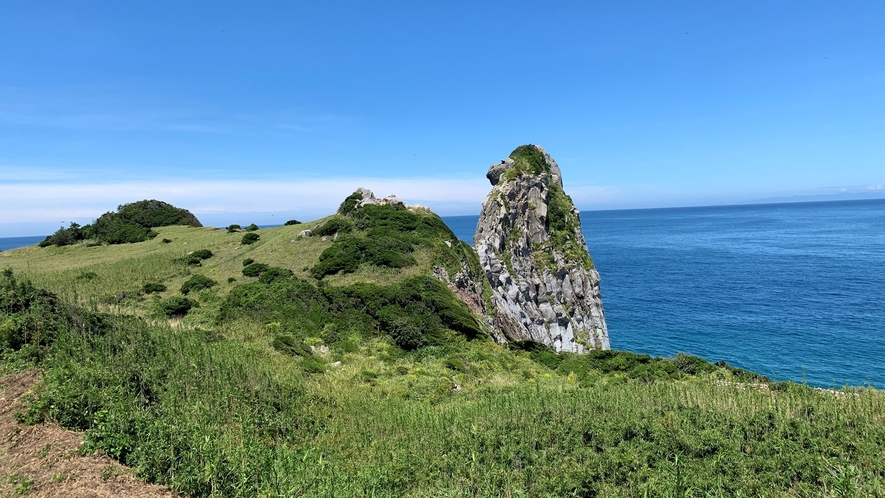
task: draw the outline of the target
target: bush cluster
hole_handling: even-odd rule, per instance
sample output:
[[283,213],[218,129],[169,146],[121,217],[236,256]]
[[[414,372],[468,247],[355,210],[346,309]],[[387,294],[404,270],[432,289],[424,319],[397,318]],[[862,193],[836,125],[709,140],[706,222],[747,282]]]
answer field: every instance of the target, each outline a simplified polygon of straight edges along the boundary
[[256,263],[251,259],[246,259],[244,263],[249,262],[242,270],[243,275],[247,277],[259,277],[259,282],[263,284],[270,284],[276,281],[284,280],[294,278],[294,273],[288,269],[277,267],[272,267],[266,264],[260,263]]
[[212,250],[204,249],[194,251],[183,258],[183,262],[191,266],[200,266],[203,260],[210,259],[213,255]]
[[312,231],[312,235],[317,236],[331,236],[337,234],[345,234],[350,233],[353,229],[354,225],[353,221],[348,218],[339,216],[335,216],[326,221],[325,223],[317,227]]
[[[264,267],[259,282],[239,285],[232,289],[221,308],[219,320],[223,322],[240,318],[250,318],[264,323],[277,322],[282,323],[282,332],[301,338],[324,336],[326,327],[333,330],[350,330],[363,335],[372,335],[379,329],[388,334],[396,345],[405,350],[413,350],[429,345],[444,345],[445,331],[452,330],[469,339],[484,337],[483,329],[469,309],[449,291],[445,285],[431,277],[415,277],[398,284],[383,286],[368,284],[356,284],[348,286],[318,286],[292,276],[288,270],[270,268],[257,262],[247,268],[260,265]],[[266,274],[283,273],[273,278],[265,278]]]
[[160,311],[168,317],[182,316],[187,314],[192,308],[197,307],[197,303],[194,301],[185,297],[177,296],[173,296],[160,303]]
[[259,228],[256,224],[252,223],[245,228],[245,231],[250,232],[256,231],[260,229]]
[[545,345],[528,340],[509,342],[508,347],[513,350],[526,351],[532,360],[563,375],[574,374],[584,378],[591,370],[607,374],[620,373],[629,378],[650,382],[680,378],[712,372],[718,368],[725,368],[738,380],[744,382],[770,382],[767,378],[748,371],[733,367],[723,362],[712,364],[701,358],[679,352],[674,358],[652,357],[648,355],[616,350],[593,351],[582,355],[566,352],[556,353]]
[[29,345],[38,357],[42,355],[42,350],[53,343],[59,334],[67,331],[86,334],[103,333],[107,331],[108,323],[101,315],[73,306],[64,304],[55,294],[35,287],[29,280],[16,278],[12,270],[6,269],[0,275],[0,354],[5,350],[17,351]]
[[182,285],[180,290],[182,294],[186,295],[193,291],[197,291],[215,286],[217,282],[210,278],[200,275],[193,275],[186,281]]
[[339,207],[338,214],[345,215],[349,215],[355,210],[357,205],[363,198],[363,194],[358,192],[354,192],[347,197],[342,203]]
[[[411,254],[419,247],[430,247],[437,251],[444,251],[443,241],[457,241],[457,238],[439,217],[431,213],[415,213],[408,210],[398,210],[390,206],[368,205],[356,210],[349,211],[349,216],[335,216],[313,232],[319,235],[339,234],[338,239],[320,255],[318,262],[311,270],[311,275],[318,279],[337,273],[353,273],[363,264],[392,268],[403,268],[417,263]],[[455,259],[454,266],[460,266],[461,258],[446,246],[449,253],[443,259]]]
[[293,219],[294,220],[289,220],[284,223],[284,226],[289,226],[301,224],[301,222]]
[[242,271],[242,274],[247,277],[257,277],[269,269],[268,265],[261,263],[257,263],[251,262],[247,265],[245,265]]
[[243,235],[241,242],[242,245],[250,245],[256,242],[260,239],[259,235],[253,232],[251,232]]
[[270,267],[259,274],[259,282],[265,284],[270,284],[276,281],[294,278],[294,275],[292,271],[288,269],[277,267]]
[[190,254],[191,257],[198,258],[202,260],[208,259],[212,257],[213,255],[212,251],[207,249],[202,249],[194,251]]
[[312,355],[310,348],[297,338],[291,335],[277,335],[272,342],[272,346],[277,350],[286,354],[303,357]]
[[104,213],[90,225],[81,227],[75,223],[71,223],[68,229],[62,227],[39,244],[42,247],[53,245],[62,246],[88,239],[110,244],[134,243],[152,239],[158,234],[150,228],[174,225],[202,226],[195,216],[188,211],[158,200],[145,200],[118,206],[117,211]]
[[318,262],[311,270],[311,276],[320,279],[327,275],[332,275],[338,273],[353,273],[364,263],[380,267],[401,268],[413,265],[417,262],[410,254],[414,248],[408,242],[392,237],[380,237],[376,238],[362,237],[346,237],[339,240],[320,255]]
[[39,247],[46,247],[52,245],[60,246],[72,245],[78,242],[86,239],[86,231],[78,224],[74,222],[71,222],[68,228],[61,227],[56,231],[38,244]]
[[160,293],[165,292],[167,289],[166,285],[159,283],[144,283],[142,290],[145,294]]

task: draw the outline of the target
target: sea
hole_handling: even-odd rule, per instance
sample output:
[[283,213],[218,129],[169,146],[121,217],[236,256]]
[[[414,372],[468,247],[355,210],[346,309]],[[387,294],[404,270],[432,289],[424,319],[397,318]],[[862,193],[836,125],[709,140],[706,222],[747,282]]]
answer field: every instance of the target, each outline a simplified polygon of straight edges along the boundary
[[[816,387],[869,386],[885,389],[885,200],[824,202],[581,212],[582,229],[592,258],[601,276],[602,297],[612,348],[668,358],[682,351],[715,362],[720,360],[780,380],[803,382]],[[478,216],[443,218],[460,239],[471,242]]]
[[[715,362],[720,360],[779,380],[803,382],[815,387],[870,386],[885,390],[885,199],[804,203],[581,212],[582,228],[592,258],[601,276],[602,295],[612,348],[668,358],[682,351]],[[443,217],[459,238],[471,243],[479,216]],[[45,237],[0,238],[0,251],[35,244]]]
[[37,244],[45,239],[47,237],[45,236],[32,236],[10,237],[0,238],[0,251],[8,250]]

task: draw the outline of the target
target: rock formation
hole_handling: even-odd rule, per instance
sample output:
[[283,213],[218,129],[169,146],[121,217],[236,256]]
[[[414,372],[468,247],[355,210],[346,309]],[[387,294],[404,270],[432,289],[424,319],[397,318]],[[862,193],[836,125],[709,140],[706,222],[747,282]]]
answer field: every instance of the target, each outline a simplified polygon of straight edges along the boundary
[[[398,210],[407,209],[414,211],[417,210],[428,210],[428,208],[419,204],[409,205],[404,202],[395,195],[390,195],[382,199],[377,199],[372,191],[363,187],[359,187],[354,192],[342,205],[337,212],[340,214],[348,214],[350,210],[368,205],[389,205]],[[347,201],[352,199],[352,204]]]
[[507,159],[490,167],[487,176],[493,187],[484,202],[473,244],[493,291],[492,328],[500,340],[514,341],[528,339],[545,344],[557,351],[583,352],[610,347],[600,294],[599,276],[589,255],[580,226],[579,213],[564,191],[559,167],[544,149],[535,145],[519,146]]

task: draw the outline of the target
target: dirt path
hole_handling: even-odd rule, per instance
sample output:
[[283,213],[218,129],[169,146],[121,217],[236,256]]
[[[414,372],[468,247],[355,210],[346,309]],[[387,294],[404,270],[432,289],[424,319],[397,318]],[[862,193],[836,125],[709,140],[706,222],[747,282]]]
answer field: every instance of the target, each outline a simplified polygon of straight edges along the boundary
[[79,456],[78,451],[83,439],[83,434],[63,429],[56,424],[47,423],[35,426],[29,426],[17,423],[13,415],[21,407],[21,398],[40,381],[40,371],[33,370],[0,378],[0,497],[66,497],[79,498],[106,497],[169,498],[176,496],[164,487],[146,484],[133,477],[130,470],[109,458],[102,456]]

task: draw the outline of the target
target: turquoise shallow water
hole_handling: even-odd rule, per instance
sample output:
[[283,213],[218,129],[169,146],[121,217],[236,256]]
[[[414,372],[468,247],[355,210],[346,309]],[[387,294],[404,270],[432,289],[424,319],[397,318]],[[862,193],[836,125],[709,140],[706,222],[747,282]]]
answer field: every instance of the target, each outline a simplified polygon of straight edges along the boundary
[[[602,277],[602,292],[612,348],[670,357],[681,350],[714,361],[721,360],[782,380],[805,381],[814,386],[871,385],[885,389],[885,200],[587,212],[582,213],[582,227],[592,256]],[[478,216],[445,218],[460,239],[471,241]]]

